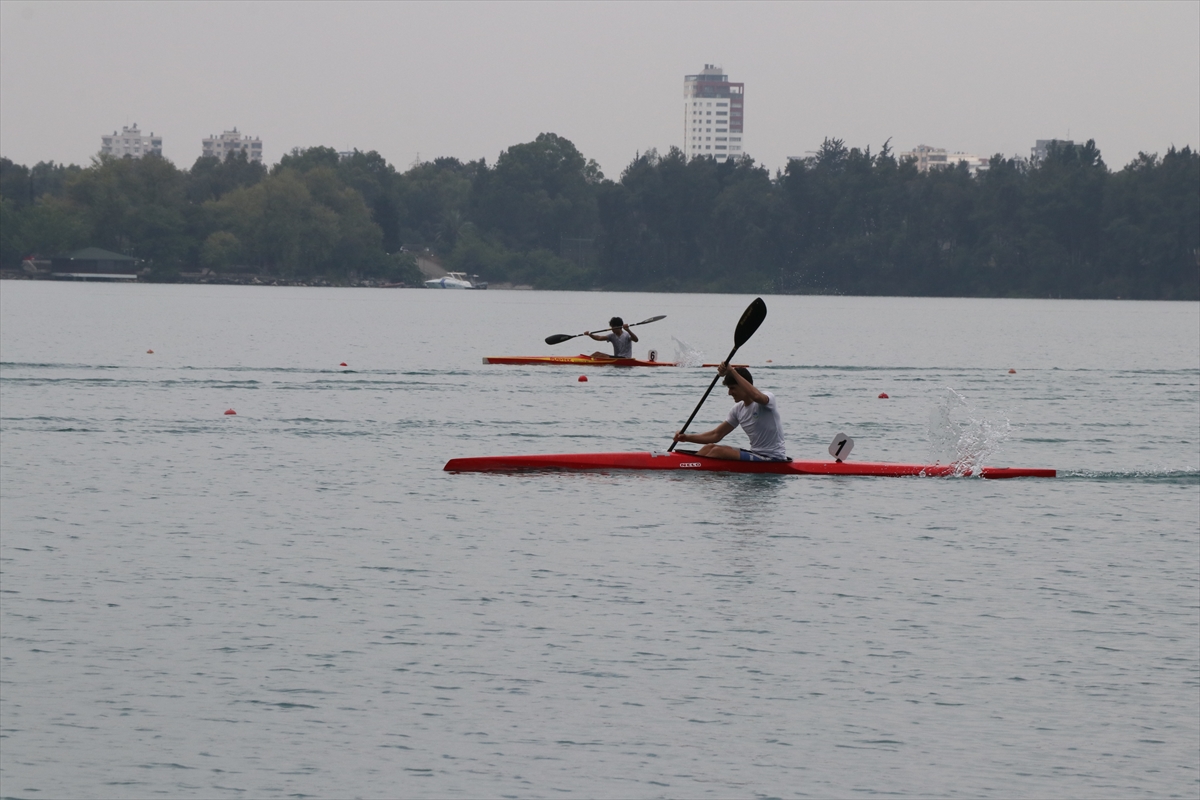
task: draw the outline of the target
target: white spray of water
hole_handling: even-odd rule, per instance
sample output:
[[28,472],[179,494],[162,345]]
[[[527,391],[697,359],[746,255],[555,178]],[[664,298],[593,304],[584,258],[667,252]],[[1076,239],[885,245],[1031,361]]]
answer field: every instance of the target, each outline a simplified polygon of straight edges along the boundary
[[949,463],[953,465],[955,475],[979,474],[980,468],[999,452],[1000,448],[1011,432],[1011,423],[1002,414],[998,420],[987,419],[981,416],[964,396],[948,386],[947,391],[941,402],[931,411],[928,429],[928,436],[932,459],[940,463]]
[[704,362],[703,353],[686,342],[680,340],[674,336],[671,337],[675,344],[675,360],[680,366],[691,367],[696,367],[701,366]]

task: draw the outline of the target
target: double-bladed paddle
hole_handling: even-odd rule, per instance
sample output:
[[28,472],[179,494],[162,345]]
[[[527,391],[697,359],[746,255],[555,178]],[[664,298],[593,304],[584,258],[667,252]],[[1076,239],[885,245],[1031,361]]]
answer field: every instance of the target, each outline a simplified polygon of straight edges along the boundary
[[[765,302],[760,298],[756,298],[747,308],[739,320],[735,329],[734,346],[729,355],[723,363],[728,364],[741,346],[752,337],[764,320],[767,313]],[[719,372],[713,379],[708,388],[680,431],[685,432],[709,395],[720,377]],[[669,453],[674,450],[677,442],[673,442],[668,449]]]
[[[546,343],[552,345],[561,343],[580,336],[593,334],[612,329],[610,327],[575,335],[561,334],[551,335],[545,339]],[[638,325],[642,325],[658,321],[664,319],[667,315],[659,315],[639,322],[630,324],[628,327],[632,327]]]

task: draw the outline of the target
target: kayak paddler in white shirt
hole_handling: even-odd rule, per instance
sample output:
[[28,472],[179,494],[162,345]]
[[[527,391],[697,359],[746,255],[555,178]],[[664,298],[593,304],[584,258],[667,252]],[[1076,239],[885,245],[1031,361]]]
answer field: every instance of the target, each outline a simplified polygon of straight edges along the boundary
[[[745,367],[730,368],[727,364],[721,364],[718,369],[730,396],[736,401],[724,422],[708,432],[697,434],[676,433],[673,441],[701,444],[698,455],[719,459],[753,461],[788,461],[778,406],[774,393],[761,391],[754,386],[751,372]],[[749,440],[749,448],[745,449],[717,444],[738,426],[742,427]]]
[[589,332],[585,334],[597,341],[607,341],[612,343],[614,350],[614,354],[610,355],[598,351],[591,354],[592,358],[608,359],[613,358],[633,358],[633,344],[639,341],[638,337],[630,330],[630,326],[624,323],[621,317],[614,317],[610,319],[611,332],[604,335]]

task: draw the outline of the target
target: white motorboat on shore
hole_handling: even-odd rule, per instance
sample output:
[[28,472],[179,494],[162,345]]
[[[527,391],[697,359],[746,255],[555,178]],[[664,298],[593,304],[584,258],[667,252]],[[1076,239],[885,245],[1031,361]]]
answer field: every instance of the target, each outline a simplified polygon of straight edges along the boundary
[[473,282],[464,272],[448,272],[445,276],[424,281],[424,287],[438,289],[486,289],[488,284],[478,280],[478,276],[471,276],[475,278]]

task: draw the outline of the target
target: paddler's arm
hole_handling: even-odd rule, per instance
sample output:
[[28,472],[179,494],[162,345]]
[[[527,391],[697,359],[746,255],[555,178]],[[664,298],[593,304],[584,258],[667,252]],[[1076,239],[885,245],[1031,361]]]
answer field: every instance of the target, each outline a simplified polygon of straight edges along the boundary
[[626,323],[623,327],[626,332],[630,335],[632,342],[637,343],[639,340],[636,334],[630,330],[630,325]]
[[720,441],[727,435],[735,429],[726,422],[722,422],[715,428],[707,432],[698,434],[685,434],[677,431],[674,437],[675,442],[684,442],[698,444],[712,444]]
[[728,374],[732,374],[739,386],[747,392],[753,402],[764,405],[769,404],[770,400],[764,393],[760,391],[751,383],[745,380],[736,369],[729,368],[727,364],[723,363],[718,366],[718,373],[723,378]]
[[594,340],[603,342],[607,340],[607,333],[602,336],[596,334],[592,332],[585,332],[585,334]]

